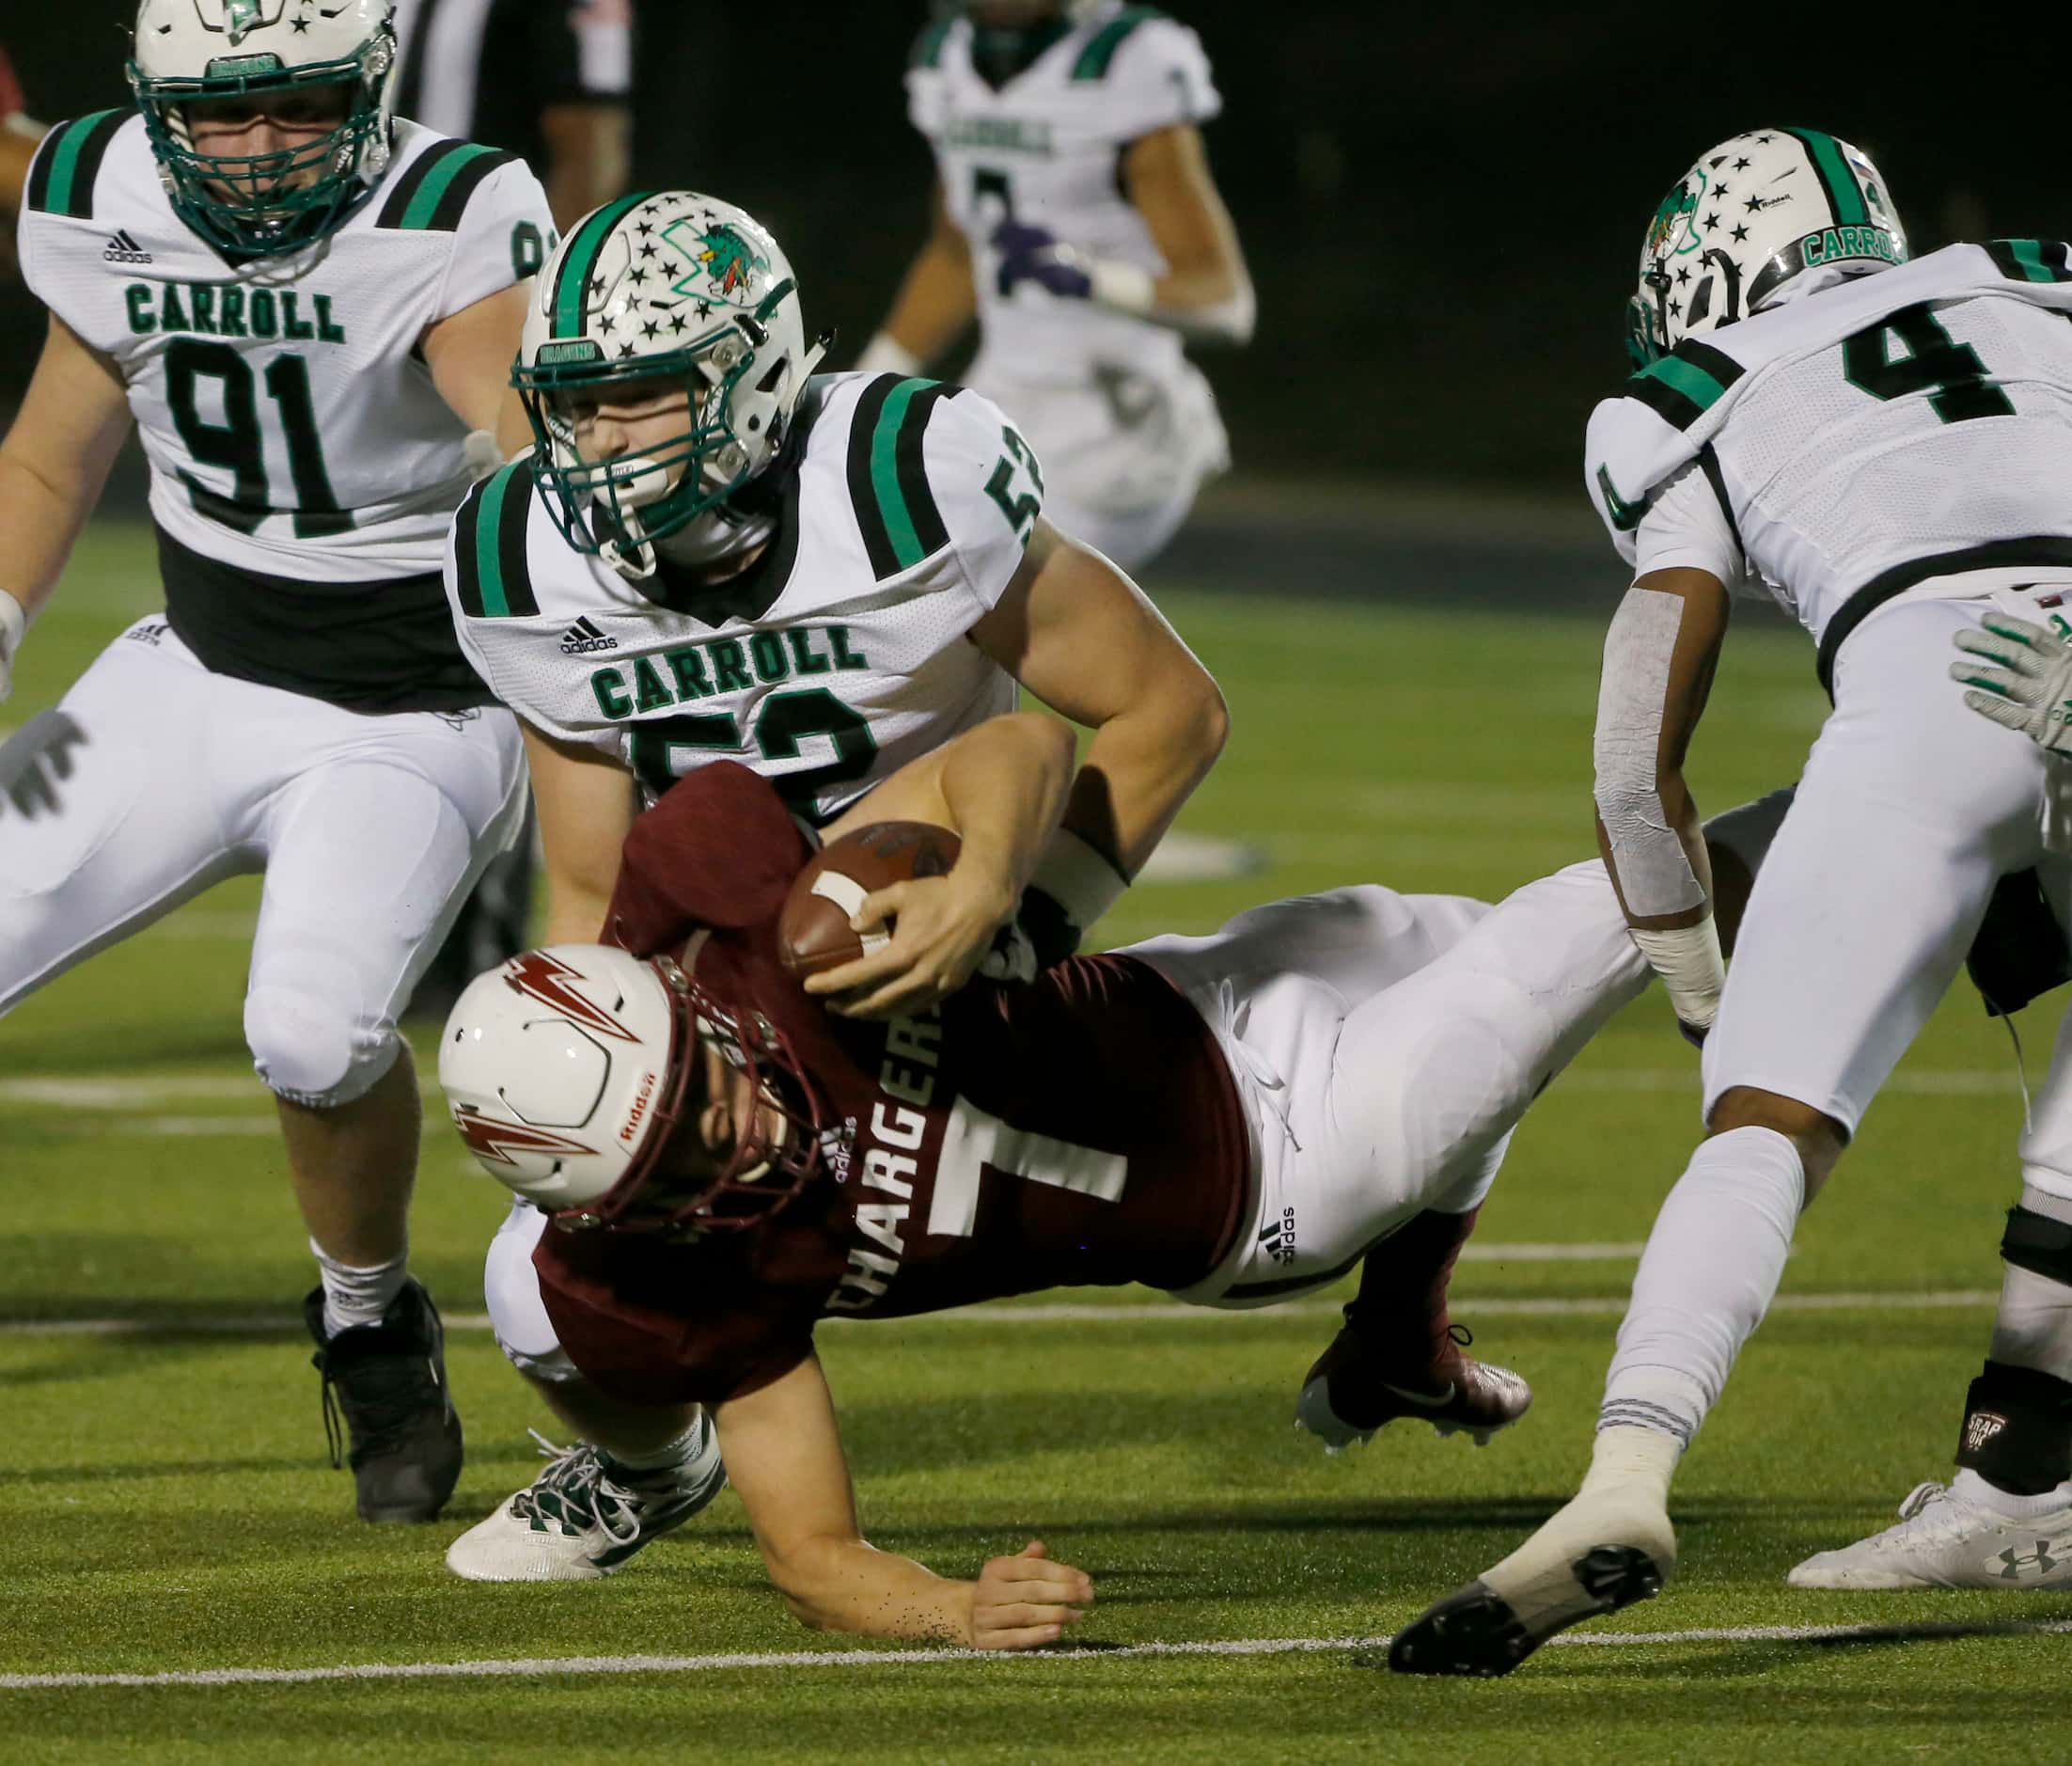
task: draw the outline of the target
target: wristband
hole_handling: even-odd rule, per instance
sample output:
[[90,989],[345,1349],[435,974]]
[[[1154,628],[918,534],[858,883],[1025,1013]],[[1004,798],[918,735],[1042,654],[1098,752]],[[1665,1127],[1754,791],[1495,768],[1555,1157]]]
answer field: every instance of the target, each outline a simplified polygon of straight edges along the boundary
[[917,375],[924,366],[923,361],[886,331],[881,330],[869,342],[855,364],[855,371],[873,373],[892,372],[903,376]]
[[1633,939],[1664,984],[1679,1021],[1700,1030],[1709,1029],[1716,1017],[1726,973],[1715,920],[1709,915],[1695,926],[1670,930],[1630,929]]
[[1140,317],[1150,317],[1155,307],[1155,280],[1152,274],[1135,265],[1112,260],[1092,260],[1085,264],[1091,286],[1091,296],[1095,302],[1111,309]]
[[1056,828],[1039,859],[1029,884],[1061,907],[1065,918],[1076,931],[1084,931],[1101,919],[1128,888],[1128,880],[1114,863],[1084,839],[1062,828]]

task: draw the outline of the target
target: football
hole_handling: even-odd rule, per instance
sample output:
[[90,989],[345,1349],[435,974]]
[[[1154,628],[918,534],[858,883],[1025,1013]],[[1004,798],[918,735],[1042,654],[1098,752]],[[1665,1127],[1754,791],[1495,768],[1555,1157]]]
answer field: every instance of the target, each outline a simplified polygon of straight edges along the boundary
[[851,928],[850,920],[866,896],[895,882],[946,875],[956,861],[961,844],[956,835],[938,826],[915,822],[886,822],[862,828],[826,845],[804,868],[793,882],[777,922],[777,946],[783,965],[798,979],[841,965],[880,949],[887,939],[885,931],[860,936]]

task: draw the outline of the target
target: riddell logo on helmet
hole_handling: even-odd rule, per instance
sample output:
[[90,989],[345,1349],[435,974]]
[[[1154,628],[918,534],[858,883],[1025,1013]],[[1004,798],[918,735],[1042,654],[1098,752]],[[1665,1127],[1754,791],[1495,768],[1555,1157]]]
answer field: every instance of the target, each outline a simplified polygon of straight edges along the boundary
[[644,1076],[619,1137],[622,1143],[632,1144],[646,1117],[658,1077],[654,1072],[649,1070]]

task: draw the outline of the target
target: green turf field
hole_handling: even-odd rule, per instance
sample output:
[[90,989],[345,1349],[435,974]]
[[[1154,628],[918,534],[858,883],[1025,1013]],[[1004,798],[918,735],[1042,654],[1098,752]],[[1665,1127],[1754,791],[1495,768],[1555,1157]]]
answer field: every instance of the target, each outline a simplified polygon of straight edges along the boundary
[[[534,1415],[480,1324],[479,1260],[502,1194],[432,1122],[416,1219],[416,1266],[458,1322],[450,1356],[471,1458],[447,1523],[416,1532],[359,1526],[345,1474],[329,1471],[296,1305],[311,1277],[263,1095],[241,1052],[240,1001],[254,889],[232,885],[58,984],[0,1025],[0,1760],[481,1760],[699,1758],[730,1760],[1430,1760],[2065,1758],[2072,1694],[2065,1636],[1995,1628],[2072,1622],[2072,1598],[1801,1595],[1782,1583],[1797,1557],[1882,1524],[1917,1478],[1945,1474],[1963,1387],[1981,1358],[2021,1109],[2005,1034],[1965,998],[1947,1006],[1871,1117],[1843,1175],[1805,1223],[1783,1295],[1678,1481],[1684,1567],[1669,1592],[1496,1684],[1401,1681],[1360,1665],[1360,1648],[1510,1548],[1566,1494],[1586,1461],[1596,1390],[1638,1243],[1695,1129],[1695,1061],[1653,997],[1623,1017],[1531,1112],[1456,1284],[1455,1315],[1539,1393],[1526,1423],[1482,1453],[1405,1425],[1336,1460],[1288,1427],[1296,1384],[1335,1322],[1321,1302],[1253,1315],[1146,1313],[1133,1293],[1086,1317],[1007,1306],[965,1318],[830,1326],[822,1338],[871,1536],[955,1574],[1037,1534],[1095,1576],[1101,1601],[1073,1648],[1028,1659],[941,1659],[810,1637],[771,1595],[732,1497],[607,1583],[544,1588],[463,1585],[440,1567],[445,1543],[532,1474]],[[1249,902],[1347,881],[1494,894],[1584,850],[1597,629],[1592,623],[1172,595],[1168,607],[1229,690],[1234,736],[1185,826],[1260,843],[1271,866],[1243,882],[1138,889],[1103,931],[1114,942],[1159,930],[1204,930]],[[1802,638],[1753,623],[1732,640],[1692,777],[1713,809],[1790,778],[1822,708]],[[24,656],[10,721],[48,704],[150,591],[146,537],[116,528],[94,533]],[[495,1675],[24,1688],[17,1676],[526,1664]],[[1710,1638],[1688,1633],[1858,1624],[1911,1629],[1882,1638]],[[2022,1023],[2039,1071],[2048,1007]],[[1252,1653],[1145,1650],[1251,1640]]]

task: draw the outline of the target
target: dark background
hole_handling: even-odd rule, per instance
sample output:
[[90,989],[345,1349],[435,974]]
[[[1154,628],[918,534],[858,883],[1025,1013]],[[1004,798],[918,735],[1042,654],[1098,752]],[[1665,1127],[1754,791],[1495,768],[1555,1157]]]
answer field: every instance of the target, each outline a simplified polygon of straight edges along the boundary
[[[1562,487],[1571,483],[1587,408],[1623,374],[1622,311],[1643,229],[1661,195],[1705,145],[1746,127],[1805,123],[1844,134],[1878,160],[1920,252],[1961,237],[2064,235],[2065,131],[2049,98],[2056,30],[2023,44],[2010,12],[1982,39],[1952,14],[1931,34],[1892,26],[1874,41],[1855,10],[1824,26],[1798,10],[1607,5],[1571,12],[1498,7],[1404,8],[1370,0],[1171,0],[1205,39],[1227,106],[1207,139],[1258,287],[1261,323],[1248,353],[1203,359],[1222,397],[1241,472],[1331,479],[1380,476]],[[741,202],[773,226],[799,270],[809,323],[838,327],[842,367],[874,330],[924,226],[931,160],[906,121],[901,78],[920,0],[723,7],[698,0],[641,0],[636,181],[699,186]],[[3,31],[38,116],[51,121],[123,101],[130,0],[73,0],[63,8],[11,8]],[[33,362],[40,315],[19,289],[0,294],[0,403],[12,403]]]

